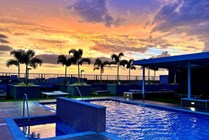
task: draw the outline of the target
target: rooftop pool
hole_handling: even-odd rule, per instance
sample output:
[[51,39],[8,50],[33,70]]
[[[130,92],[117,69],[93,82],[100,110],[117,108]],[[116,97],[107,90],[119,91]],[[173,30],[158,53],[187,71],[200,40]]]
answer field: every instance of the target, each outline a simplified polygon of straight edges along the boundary
[[[183,140],[181,139],[188,140],[198,140],[209,139],[209,135],[208,131],[209,127],[209,116],[205,115],[202,115],[180,111],[175,111],[146,106],[138,104],[139,105],[109,100],[102,100],[100,101],[90,101],[90,103],[101,105],[107,107],[106,112],[106,131],[115,134],[117,134],[119,138],[127,140],[160,140],[158,139],[167,140]],[[56,105],[49,105],[50,108],[56,109]]]

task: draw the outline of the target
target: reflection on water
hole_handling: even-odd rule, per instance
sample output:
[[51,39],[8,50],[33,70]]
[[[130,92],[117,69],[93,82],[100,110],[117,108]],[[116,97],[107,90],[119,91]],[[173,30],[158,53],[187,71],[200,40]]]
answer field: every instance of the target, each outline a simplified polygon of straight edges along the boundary
[[65,124],[62,122],[56,122],[54,123],[38,124],[37,125],[27,126],[21,126],[19,127],[22,132],[24,133],[27,138],[32,140],[33,139],[38,139],[60,136],[62,135],[76,133],[77,131],[69,126]]
[[209,140],[209,135],[208,131],[209,127],[209,117],[207,116],[181,112],[176,111],[172,111],[161,109],[152,108],[139,105],[126,104],[121,102],[109,101],[92,101],[91,103],[102,105],[107,107],[106,112],[106,131],[111,133],[118,134],[122,138],[126,140],[184,140]]
[[[28,137],[33,138],[42,138],[55,137],[56,135],[56,123],[51,123],[47,124],[43,124],[30,126],[26,126],[20,127],[21,131],[25,133],[24,134]],[[29,135],[28,133],[29,131]]]

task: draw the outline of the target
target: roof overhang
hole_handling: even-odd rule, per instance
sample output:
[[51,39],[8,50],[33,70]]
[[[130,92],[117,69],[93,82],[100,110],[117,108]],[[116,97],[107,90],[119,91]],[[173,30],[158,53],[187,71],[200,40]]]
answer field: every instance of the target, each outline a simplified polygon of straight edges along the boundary
[[134,61],[133,64],[134,65],[139,65],[144,67],[157,68],[186,68],[188,64],[188,62],[190,63],[191,67],[209,67],[209,52],[204,52],[200,53],[190,54],[183,55],[173,56],[158,58],[154,58],[139,60]]

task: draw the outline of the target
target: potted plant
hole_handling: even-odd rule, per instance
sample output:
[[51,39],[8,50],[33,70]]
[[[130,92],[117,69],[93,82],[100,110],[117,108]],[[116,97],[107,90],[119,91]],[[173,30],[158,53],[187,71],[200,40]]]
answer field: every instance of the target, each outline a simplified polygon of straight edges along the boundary
[[25,81],[24,83],[20,83],[16,85],[11,85],[10,88],[10,93],[14,98],[19,99],[23,98],[25,93],[28,95],[28,98],[39,98],[41,93],[40,92],[40,86],[31,84],[30,85],[28,81],[29,75],[29,70],[33,68],[37,68],[37,66],[42,64],[43,60],[35,56],[35,51],[33,50],[26,50],[28,51],[22,50],[20,54],[19,60],[19,64],[25,64]]
[[83,95],[87,95],[91,94],[91,85],[84,83],[81,82],[81,74],[80,65],[82,65],[84,63],[90,64],[91,62],[92,61],[88,58],[82,58],[83,52],[83,50],[82,49],[74,50],[76,49],[71,49],[69,52],[69,54],[73,54],[74,64],[76,64],[78,68],[78,83],[71,84],[67,85],[67,93],[68,91],[69,95],[76,96],[80,96],[80,92]]
[[78,68],[78,83],[81,83],[80,77],[81,79],[80,74],[81,76],[80,71],[81,73],[80,69],[80,65],[81,65],[86,62],[86,63],[90,64],[91,62],[92,61],[88,58],[82,58],[83,52],[83,50],[82,49],[74,50],[76,49],[71,49],[69,52],[70,55],[72,52],[74,60],[74,64],[76,64]]
[[121,56],[122,57],[125,55],[122,52],[117,55],[118,54],[112,54],[111,59],[112,57],[113,62],[110,63],[113,64],[117,66],[117,73],[116,84],[107,84],[107,90],[108,90],[113,94],[121,94],[119,95],[124,94],[122,93],[129,90],[129,85],[121,85],[119,81],[119,69],[121,65],[125,67],[128,63],[128,61],[126,60],[121,60]]

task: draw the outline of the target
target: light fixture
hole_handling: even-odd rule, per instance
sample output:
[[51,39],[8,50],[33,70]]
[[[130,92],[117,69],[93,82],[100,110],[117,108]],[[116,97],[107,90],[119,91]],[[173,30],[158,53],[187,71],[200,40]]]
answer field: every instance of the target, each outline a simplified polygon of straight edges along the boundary
[[192,105],[195,105],[195,102],[191,102]]
[[197,110],[193,107],[190,107],[191,112],[192,111],[196,111]]

